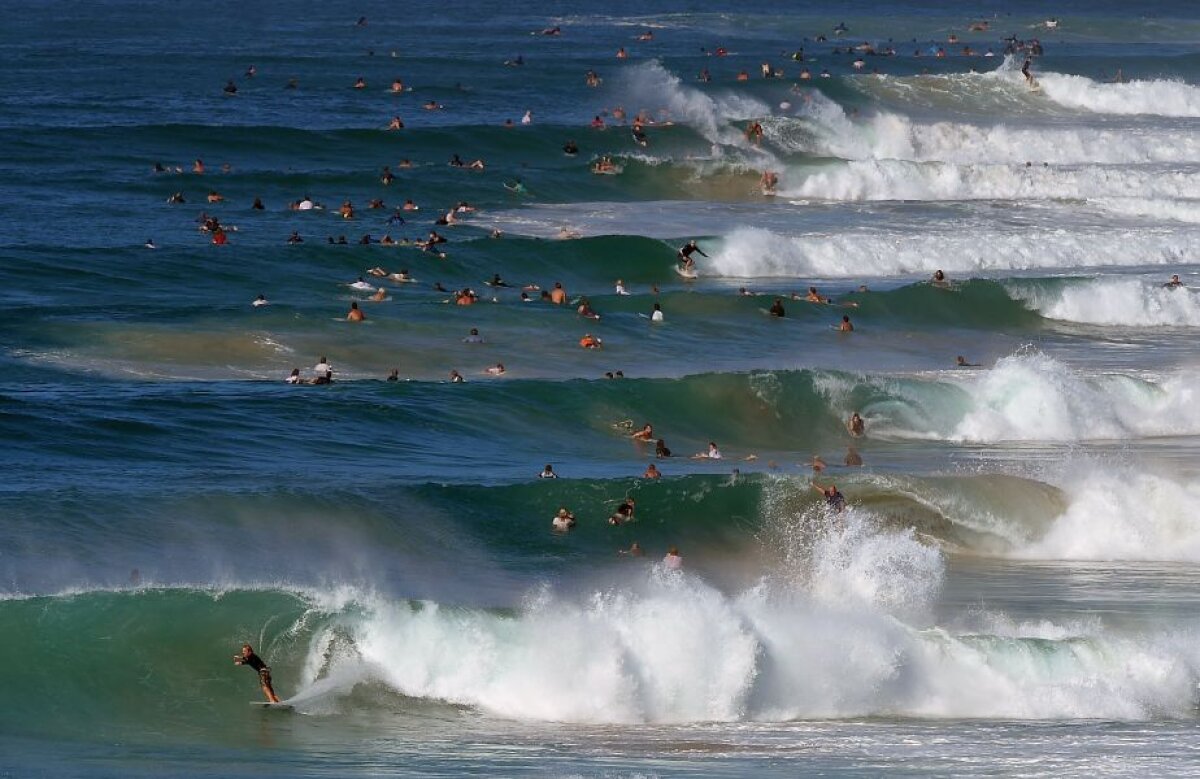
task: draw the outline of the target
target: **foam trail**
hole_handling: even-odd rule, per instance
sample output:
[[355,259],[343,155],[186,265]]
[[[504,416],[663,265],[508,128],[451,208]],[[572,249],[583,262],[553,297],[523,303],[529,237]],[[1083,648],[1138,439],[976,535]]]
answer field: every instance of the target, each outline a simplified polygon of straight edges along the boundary
[[1056,230],[1032,228],[1016,231],[977,230],[874,231],[848,231],[791,235],[746,226],[727,233],[711,259],[700,261],[700,274],[733,277],[864,277],[930,273],[939,268],[957,273],[1000,270],[1050,269],[1089,266],[1160,265],[1186,262],[1189,257],[1200,255],[1200,232],[1189,229],[1095,229]]
[[1091,280],[1052,287],[1041,284],[1006,283],[1006,288],[1011,296],[1021,301],[1044,317],[1064,321],[1098,325],[1137,327],[1173,326],[1178,327],[1200,327],[1200,297],[1187,289],[1169,289],[1159,282],[1152,283],[1130,278],[1099,278]]

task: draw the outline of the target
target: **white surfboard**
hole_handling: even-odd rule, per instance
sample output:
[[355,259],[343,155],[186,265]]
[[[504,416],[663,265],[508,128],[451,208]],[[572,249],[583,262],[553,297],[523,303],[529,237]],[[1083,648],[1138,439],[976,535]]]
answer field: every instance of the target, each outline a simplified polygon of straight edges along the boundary
[[698,274],[694,271],[687,270],[675,264],[674,268],[675,272],[684,279],[693,280],[698,279]]

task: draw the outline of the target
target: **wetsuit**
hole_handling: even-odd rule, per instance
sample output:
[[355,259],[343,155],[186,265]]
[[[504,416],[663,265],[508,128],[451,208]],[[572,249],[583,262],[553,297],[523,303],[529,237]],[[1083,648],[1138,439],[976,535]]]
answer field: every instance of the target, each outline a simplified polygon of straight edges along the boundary
[[265,662],[254,653],[249,654],[251,655],[241,658],[241,664],[250,667],[258,673],[260,684],[270,687],[272,686],[271,674],[270,667],[265,664]]

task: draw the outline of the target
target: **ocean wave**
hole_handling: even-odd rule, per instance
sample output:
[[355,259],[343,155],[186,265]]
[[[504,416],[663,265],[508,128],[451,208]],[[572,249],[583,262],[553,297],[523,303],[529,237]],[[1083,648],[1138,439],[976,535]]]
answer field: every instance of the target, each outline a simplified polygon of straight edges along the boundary
[[898,113],[881,109],[851,118],[842,106],[817,91],[809,92],[794,117],[778,116],[763,119],[767,142],[783,151],[851,160],[883,159],[966,164],[1023,164],[1028,161],[1058,165],[1096,164],[1101,165],[1177,162],[1200,162],[1200,144],[1190,127],[1134,127],[1038,125],[1008,121],[981,123],[953,121],[918,121]]
[[1008,281],[1004,285],[1011,295],[1048,319],[1094,325],[1136,327],[1200,327],[1200,296],[1186,288],[1166,288],[1162,282],[1148,282],[1140,279],[1109,277],[1066,282],[1052,281]]
[[1071,230],[1028,227],[1018,230],[987,228],[914,232],[864,230],[791,234],[744,226],[726,233],[713,257],[698,262],[700,275],[739,277],[841,277],[858,278],[932,272],[937,269],[961,273],[981,271],[1178,264],[1200,255],[1200,232],[1177,228],[1078,228]]

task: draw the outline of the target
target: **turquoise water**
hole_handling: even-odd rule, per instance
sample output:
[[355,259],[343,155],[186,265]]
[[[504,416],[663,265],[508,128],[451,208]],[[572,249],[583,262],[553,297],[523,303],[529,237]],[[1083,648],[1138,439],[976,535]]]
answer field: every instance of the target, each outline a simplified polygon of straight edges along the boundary
[[[53,2],[7,15],[0,89],[0,436],[0,667],[0,775],[408,776],[1197,775],[1200,417],[1195,400],[1200,264],[1200,19],[1187,3],[1141,8],[1068,2],[1052,30],[1041,6],[1020,3],[970,18],[956,4],[889,3],[856,13],[837,5],[748,9],[716,4],[494,6],[213,4],[184,15],[136,4]],[[293,713],[254,710],[255,678],[228,659],[247,640],[263,655]],[[1031,93],[1005,40],[1041,38]],[[674,273],[676,250],[691,238],[701,246],[694,281]],[[851,508],[831,515],[810,483],[837,483]],[[649,422],[675,455],[666,459],[628,436]],[[309,381],[327,357],[334,383],[286,385],[293,368]],[[615,527],[607,519],[625,499],[636,501],[635,521]],[[568,535],[549,530],[559,506],[579,518]],[[440,257],[414,245],[433,229],[447,238]],[[638,111],[650,118],[643,147],[628,126]],[[673,545],[685,558],[680,572],[659,563]],[[204,218],[216,217],[229,240],[216,246]],[[455,306],[452,291],[470,287],[479,302]],[[538,300],[560,282],[569,305]],[[845,429],[853,412],[866,420],[861,439]],[[455,225],[435,222],[463,200]],[[805,302],[809,286],[833,303]],[[695,458],[715,442],[722,459]],[[606,155],[617,172],[591,172]]]

